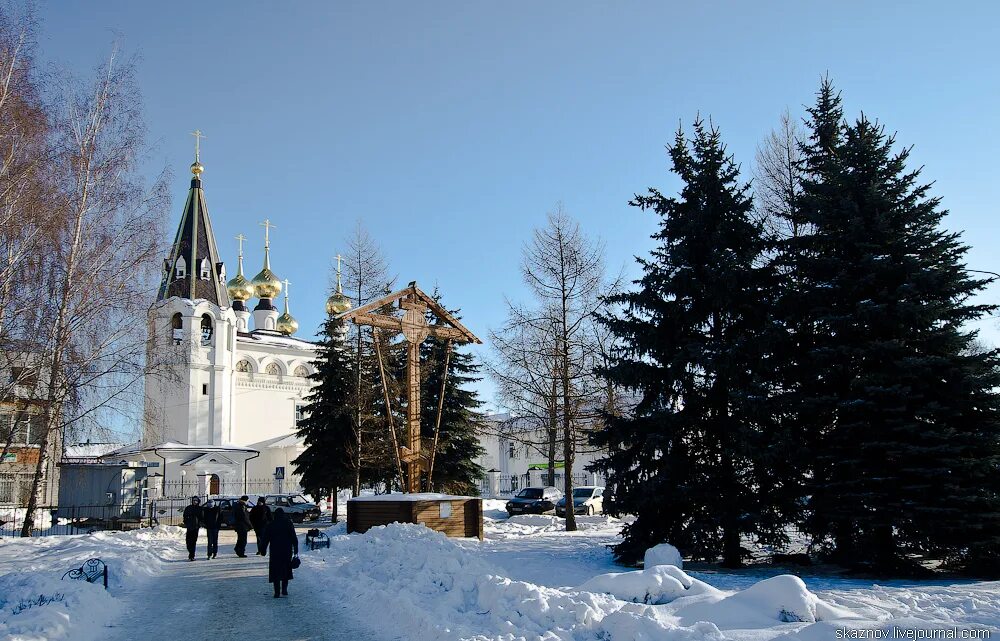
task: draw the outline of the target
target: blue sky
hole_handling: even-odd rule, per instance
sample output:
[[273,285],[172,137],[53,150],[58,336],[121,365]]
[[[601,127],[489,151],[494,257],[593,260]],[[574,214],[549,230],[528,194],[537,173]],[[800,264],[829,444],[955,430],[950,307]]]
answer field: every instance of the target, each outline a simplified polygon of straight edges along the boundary
[[[607,246],[609,264],[635,276],[633,255],[645,253],[656,220],[626,205],[632,194],[652,186],[675,191],[664,148],[680,120],[688,124],[697,113],[712,117],[749,179],[755,148],[787,107],[798,116],[827,71],[843,93],[847,114],[876,116],[908,146],[950,211],[946,226],[965,231],[971,268],[999,271],[996,155],[1000,142],[996,31],[1000,5],[990,2],[685,2],[514,2],[207,2],[203,3],[49,2],[39,4],[41,53],[44,61],[84,73],[105,58],[116,35],[127,53],[139,54],[138,74],[153,151],[145,166],[151,177],[167,166],[174,174],[168,233],[173,234],[184,199],[196,127],[208,136],[202,143],[206,195],[223,257],[235,269],[237,233],[248,235],[247,266],[252,276],[262,259],[263,232],[257,222],[272,219],[272,268],[292,283],[292,311],[307,336],[321,322],[332,260],[359,219],[379,241],[401,283],[416,280],[427,290],[439,284],[448,305],[461,307],[467,326],[483,337],[505,317],[504,297],[523,299],[518,269],[521,245],[559,202]],[[988,341],[1000,342],[995,318],[981,324]],[[1000,286],[993,285],[982,299],[1000,303]]]

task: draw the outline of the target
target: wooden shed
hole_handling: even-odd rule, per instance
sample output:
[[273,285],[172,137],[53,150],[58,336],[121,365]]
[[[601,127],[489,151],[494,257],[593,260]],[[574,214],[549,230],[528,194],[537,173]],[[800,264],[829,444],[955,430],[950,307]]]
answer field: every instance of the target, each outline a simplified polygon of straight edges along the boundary
[[372,527],[396,522],[421,524],[452,537],[476,537],[483,540],[483,511],[481,498],[448,495],[432,493],[415,493],[365,496],[349,499],[347,507],[347,532],[363,533]]

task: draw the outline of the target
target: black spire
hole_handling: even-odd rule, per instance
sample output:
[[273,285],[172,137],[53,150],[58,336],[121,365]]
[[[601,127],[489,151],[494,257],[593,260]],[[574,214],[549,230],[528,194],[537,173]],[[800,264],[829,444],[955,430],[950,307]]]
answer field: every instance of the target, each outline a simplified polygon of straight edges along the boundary
[[225,283],[225,276],[212,229],[200,176],[204,169],[197,159],[190,168],[193,174],[187,199],[175,240],[170,253],[164,264],[164,272],[157,300],[163,300],[174,296],[189,299],[205,299],[221,307],[228,307],[230,303]]

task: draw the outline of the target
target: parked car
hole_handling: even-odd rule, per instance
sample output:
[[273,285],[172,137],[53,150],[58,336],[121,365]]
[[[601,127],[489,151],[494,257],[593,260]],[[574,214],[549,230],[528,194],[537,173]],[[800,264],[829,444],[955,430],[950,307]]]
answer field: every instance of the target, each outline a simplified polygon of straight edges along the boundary
[[554,513],[555,503],[561,498],[562,494],[556,487],[530,487],[520,490],[506,505],[506,510],[510,516],[518,514],[535,514]]
[[222,528],[231,528],[231,517],[235,505],[239,500],[239,496],[209,496],[221,510],[221,524]]
[[320,518],[320,509],[318,505],[309,501],[300,494],[270,494],[265,496],[265,502],[270,508],[272,512],[279,507],[290,517],[293,522],[301,523],[307,520],[314,521]]
[[[572,498],[575,514],[590,515],[599,514],[603,513],[603,497],[604,487],[594,486],[581,486],[574,489]],[[566,498],[564,497],[557,502],[555,508],[555,512],[557,516],[566,516]]]

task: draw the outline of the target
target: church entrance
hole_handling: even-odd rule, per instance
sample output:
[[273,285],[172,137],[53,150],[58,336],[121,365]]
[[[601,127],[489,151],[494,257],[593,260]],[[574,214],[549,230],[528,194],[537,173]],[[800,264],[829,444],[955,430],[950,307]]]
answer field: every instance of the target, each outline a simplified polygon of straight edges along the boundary
[[216,495],[220,494],[220,477],[215,474],[211,474],[209,481],[209,495]]

